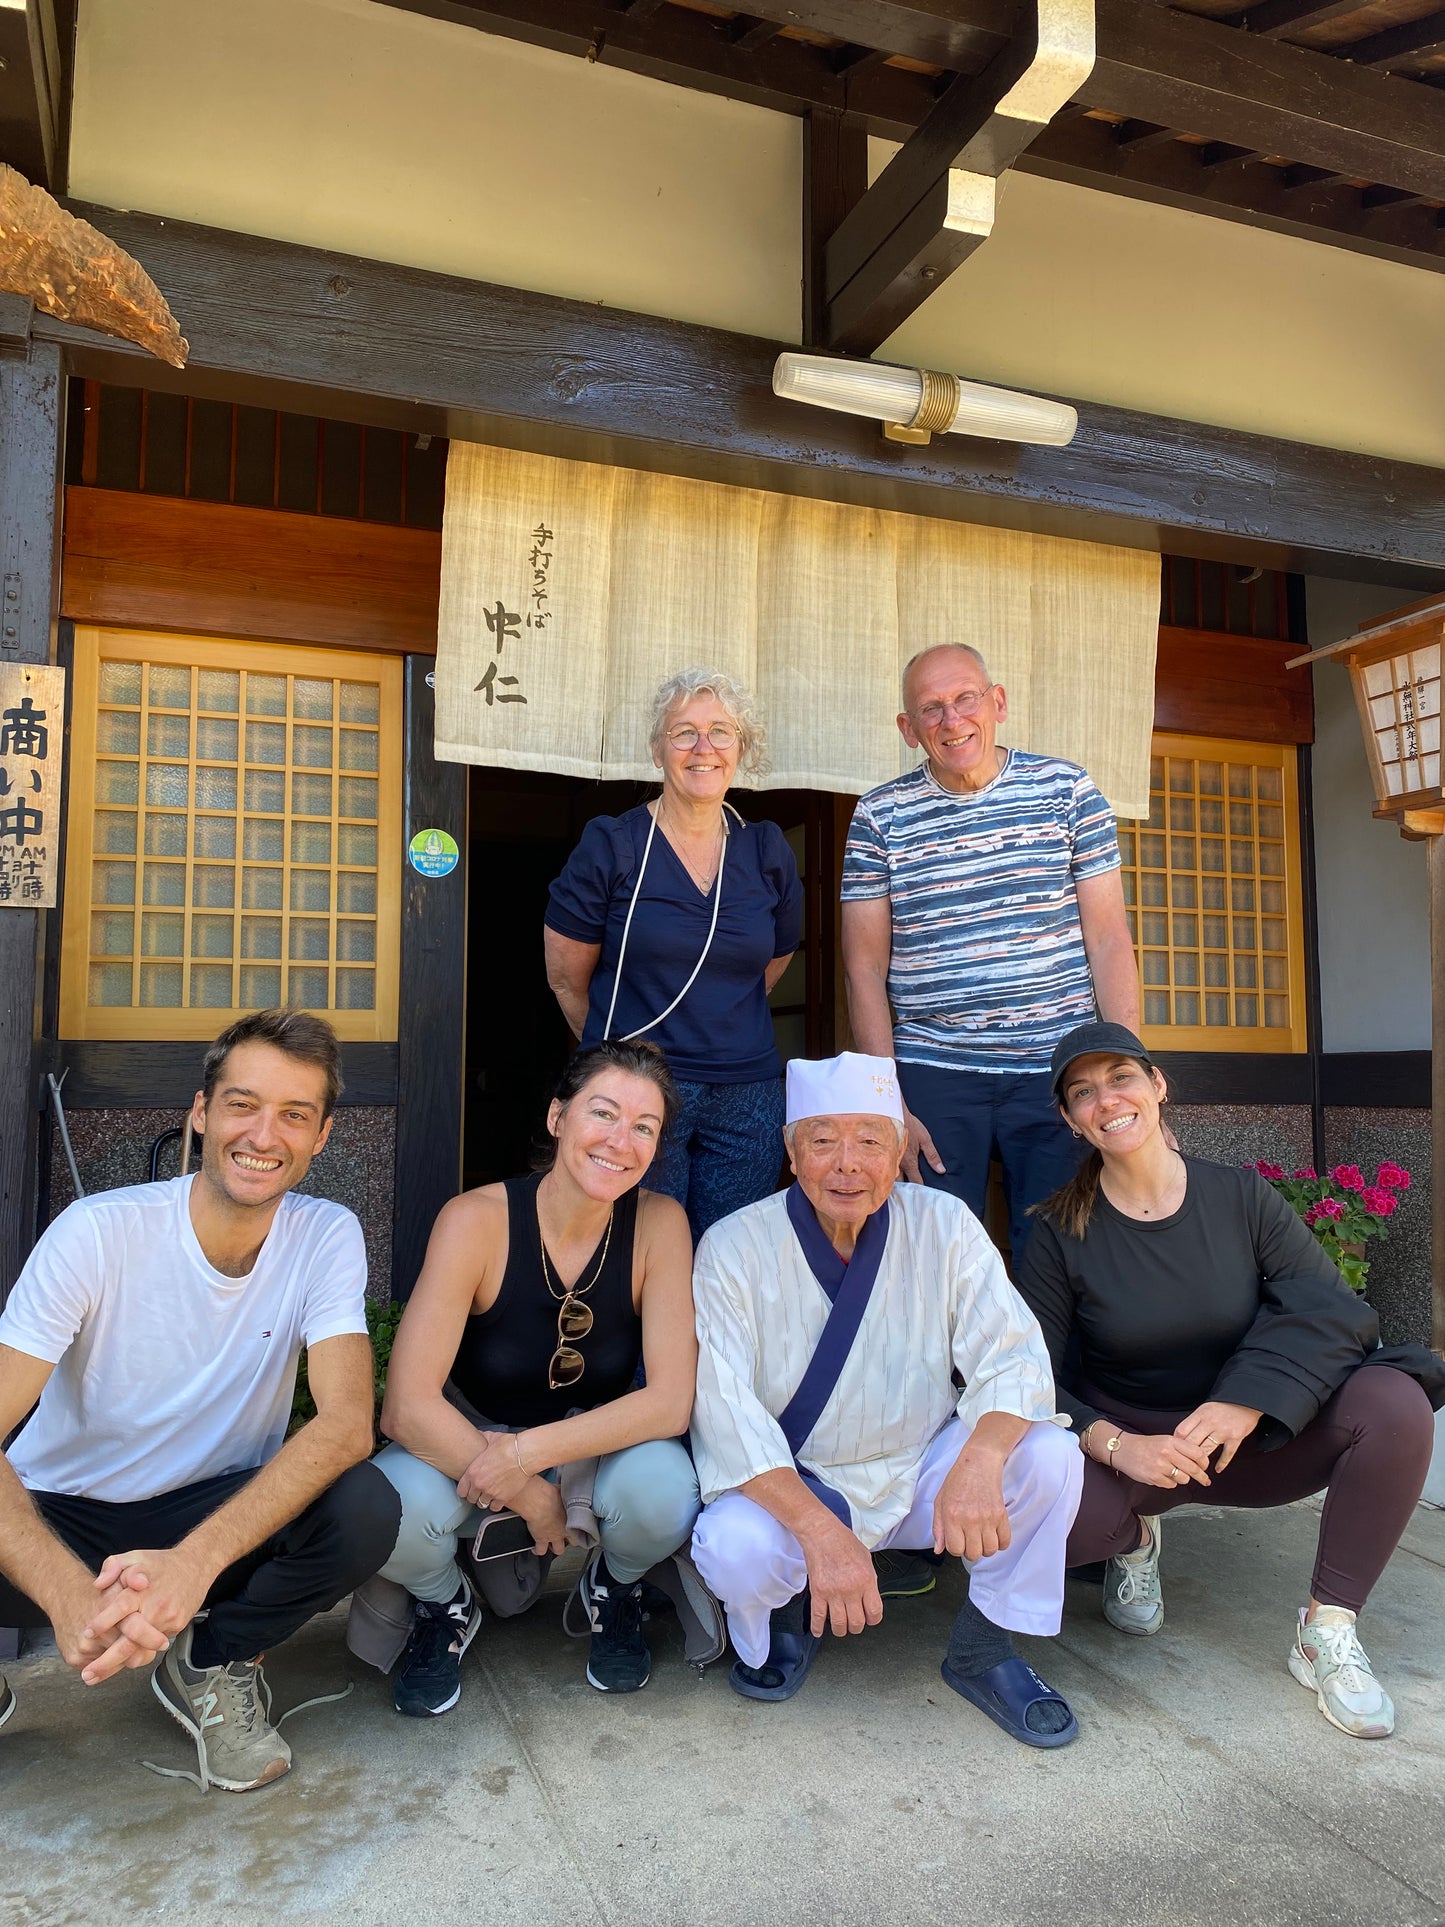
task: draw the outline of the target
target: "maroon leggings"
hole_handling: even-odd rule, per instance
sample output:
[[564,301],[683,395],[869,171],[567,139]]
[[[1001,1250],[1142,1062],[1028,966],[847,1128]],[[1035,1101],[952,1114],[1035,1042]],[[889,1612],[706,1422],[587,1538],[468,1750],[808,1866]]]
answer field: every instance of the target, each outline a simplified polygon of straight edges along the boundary
[[[1133,1480],[1091,1460],[1086,1466],[1081,1506],[1067,1546],[1067,1565],[1084,1565],[1136,1550],[1142,1537],[1139,1519],[1192,1504],[1251,1509],[1268,1508],[1300,1499],[1327,1488],[1311,1590],[1314,1600],[1359,1612],[1394,1550],[1419,1497],[1430,1463],[1434,1434],[1432,1409],[1421,1387],[1405,1374],[1384,1365],[1356,1368],[1296,1439],[1267,1452],[1247,1438],[1225,1473],[1213,1473],[1207,1489],[1192,1482],[1173,1492]],[[1170,1433],[1188,1413],[1134,1409],[1088,1386],[1080,1394],[1125,1430],[1148,1434]]]

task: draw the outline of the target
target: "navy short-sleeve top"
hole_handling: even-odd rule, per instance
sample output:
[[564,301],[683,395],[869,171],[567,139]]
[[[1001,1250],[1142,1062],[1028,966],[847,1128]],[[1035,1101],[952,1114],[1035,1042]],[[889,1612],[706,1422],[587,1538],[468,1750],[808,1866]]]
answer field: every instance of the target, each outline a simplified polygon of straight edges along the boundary
[[[730,813],[716,930],[701,972],[673,1013],[643,1034],[664,1049],[676,1077],[694,1083],[743,1083],[778,1075],[781,1068],[763,981],[768,962],[795,951],[801,936],[802,893],[794,857],[781,830],[773,822],[743,823]],[[688,980],[707,942],[716,889],[703,894],[661,830],[654,836],[628,936],[611,1035],[626,1037],[665,1010]],[[600,1041],[615,980],[623,927],[651,827],[650,811],[641,805],[617,817],[597,817],[589,823],[560,876],[552,883],[546,926],[577,942],[601,944],[601,953],[591,981],[583,1048]]]

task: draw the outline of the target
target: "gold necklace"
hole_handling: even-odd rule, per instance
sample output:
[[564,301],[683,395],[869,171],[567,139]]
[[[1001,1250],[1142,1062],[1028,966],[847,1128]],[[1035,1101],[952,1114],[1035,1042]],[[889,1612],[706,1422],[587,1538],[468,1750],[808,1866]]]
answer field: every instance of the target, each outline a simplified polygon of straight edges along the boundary
[[560,1290],[554,1286],[545,1245],[545,1235],[538,1206],[536,1213],[543,1273],[550,1295],[562,1302],[569,1298],[582,1296],[595,1285],[605,1264],[608,1251],[615,1210],[615,1205],[609,1209],[609,1215],[601,1254],[592,1276],[585,1285],[579,1284]]

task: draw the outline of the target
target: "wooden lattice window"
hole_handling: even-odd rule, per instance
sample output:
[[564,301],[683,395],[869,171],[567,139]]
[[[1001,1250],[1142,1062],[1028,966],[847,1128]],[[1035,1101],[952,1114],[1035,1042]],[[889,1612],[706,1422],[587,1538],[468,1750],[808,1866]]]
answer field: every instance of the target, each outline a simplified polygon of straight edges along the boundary
[[393,657],[79,627],[76,636],[61,988],[61,1035],[81,1039],[184,1039],[210,1037],[241,1012],[286,1002],[328,1015],[343,1040],[392,1040],[397,1034],[401,818],[401,664]]
[[1295,748],[1287,746],[1155,734],[1151,772],[1151,813],[1147,820],[1119,822],[1125,896],[1143,982],[1143,1039],[1157,1049],[1296,1052],[1307,1049],[1304,998],[1304,951]]

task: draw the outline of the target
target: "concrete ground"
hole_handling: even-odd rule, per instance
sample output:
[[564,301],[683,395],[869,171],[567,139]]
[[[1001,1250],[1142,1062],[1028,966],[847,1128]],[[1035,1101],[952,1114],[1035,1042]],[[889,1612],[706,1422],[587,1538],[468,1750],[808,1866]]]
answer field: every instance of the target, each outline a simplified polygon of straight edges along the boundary
[[883,1625],[858,1641],[826,1642],[804,1695],[783,1707],[744,1702],[729,1692],[722,1663],[699,1680],[686,1668],[674,1624],[656,1633],[654,1679],[639,1697],[607,1701],[583,1682],[583,1647],[563,1637],[555,1590],[524,1620],[486,1626],[467,1660],[462,1707],[435,1724],[399,1720],[384,1681],[345,1658],[340,1614],[312,1624],[268,1664],[279,1707],[357,1678],[348,1700],[306,1712],[287,1727],[298,1761],[289,1778],[255,1795],[209,1795],[143,1771],[139,1760],[193,1766],[183,1734],[162,1715],[142,1674],[84,1693],[53,1654],[33,1653],[7,1668],[21,1705],[0,1739],[0,1921],[7,1927],[54,1927],[166,1916],[199,1927],[321,1922],[528,1927],[624,1922],[646,1927],[1028,1927],[1194,1927],[1445,1926],[1445,1513],[1422,1508],[1377,1592],[1361,1631],[1400,1712],[1391,1742],[1355,1742],[1329,1727],[1283,1665],[1308,1580],[1317,1518],[1304,1506],[1263,1514],[1188,1511],[1168,1521],[1163,1558],[1169,1623],[1154,1640],[1125,1639],[1102,1622],[1096,1587],[1072,1583],[1062,1638],[1022,1648],[1077,1709],[1081,1739],[1054,1755],[1020,1748],[942,1685],[937,1669],[963,1580],[955,1567],[927,1599],[891,1603]]

